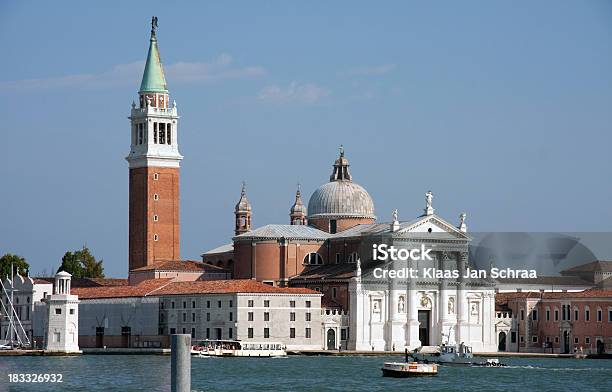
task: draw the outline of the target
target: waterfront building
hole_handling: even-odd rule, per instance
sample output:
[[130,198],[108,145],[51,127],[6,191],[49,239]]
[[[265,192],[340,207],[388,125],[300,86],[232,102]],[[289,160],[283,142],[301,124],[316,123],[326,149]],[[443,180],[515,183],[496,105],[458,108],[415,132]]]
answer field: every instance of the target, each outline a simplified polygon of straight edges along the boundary
[[496,297],[497,308],[496,315],[499,351],[525,352],[572,353],[576,352],[593,353],[611,352],[612,348],[612,289],[593,288],[579,292],[527,292],[499,293]]
[[[42,344],[42,338],[38,342],[34,342],[35,304],[39,303],[53,291],[53,280],[49,281],[25,276],[15,275],[12,280],[7,277],[3,282],[3,286],[6,291],[3,291],[0,300],[5,305],[0,308],[0,340],[28,342],[33,345],[37,343]],[[14,318],[20,321],[15,320],[16,328],[10,328],[11,296],[12,291],[12,307],[14,310]]]
[[79,301],[78,296],[71,293],[71,275],[65,271],[61,271],[56,274],[53,294],[45,297],[44,301],[46,309],[46,317],[43,324],[44,332],[43,346],[45,351],[61,352],[65,353],[80,352],[79,347]]
[[[251,229],[251,208],[244,185],[236,208],[237,226],[233,242],[202,254],[202,261],[231,269],[233,278],[257,280],[273,286],[310,288],[323,294],[327,317],[323,327],[325,349],[382,350],[402,350],[406,347],[413,349],[422,345],[465,343],[480,351],[495,351],[497,346],[494,326],[494,290],[492,282],[456,281],[429,279],[380,280],[373,276],[374,270],[386,263],[372,260],[372,245],[381,244],[407,249],[423,246],[433,249],[431,267],[442,269],[457,269],[463,273],[469,265],[468,256],[469,239],[464,213],[456,226],[435,214],[432,204],[433,193],[427,192],[424,213],[413,220],[399,222],[396,210],[390,223],[376,223],[373,200],[365,188],[354,182],[345,153],[341,147],[339,157],[335,160],[330,180],[315,190],[310,198],[307,209],[302,205],[300,189],[289,215],[290,224],[270,224]],[[240,221],[248,223],[248,227],[241,226]]]
[[236,339],[247,342],[279,342],[285,344],[289,350],[321,349],[323,336],[320,327],[322,314],[320,293],[309,289],[273,287],[253,280],[219,280],[184,282],[169,278],[158,278],[144,281],[134,285],[83,287],[72,289],[80,298],[80,328],[79,343],[82,348],[163,348],[169,346],[169,335],[176,333],[190,334],[194,340],[215,339]]

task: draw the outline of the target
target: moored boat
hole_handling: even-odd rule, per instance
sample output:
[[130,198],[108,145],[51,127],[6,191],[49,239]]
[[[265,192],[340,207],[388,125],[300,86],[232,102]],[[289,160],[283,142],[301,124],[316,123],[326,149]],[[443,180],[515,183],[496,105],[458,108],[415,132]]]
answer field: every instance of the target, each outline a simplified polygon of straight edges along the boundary
[[256,342],[245,342],[233,340],[205,340],[198,342],[192,346],[191,351],[192,355],[200,357],[279,357],[286,356],[286,348],[282,343],[274,342],[266,342],[262,343]]
[[461,365],[470,365],[474,363],[472,351],[471,347],[463,344],[455,346],[446,345],[438,346],[424,346],[417,349],[410,353],[411,357],[415,360],[421,362],[443,364],[448,365],[452,365],[456,364]]

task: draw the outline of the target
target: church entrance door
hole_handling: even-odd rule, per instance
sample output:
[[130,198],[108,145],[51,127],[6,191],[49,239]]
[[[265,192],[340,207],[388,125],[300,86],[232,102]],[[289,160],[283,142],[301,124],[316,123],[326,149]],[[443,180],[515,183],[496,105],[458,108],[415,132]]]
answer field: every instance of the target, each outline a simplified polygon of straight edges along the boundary
[[418,320],[420,324],[419,327],[419,338],[422,346],[428,346],[430,343],[430,318],[431,310],[418,310]]

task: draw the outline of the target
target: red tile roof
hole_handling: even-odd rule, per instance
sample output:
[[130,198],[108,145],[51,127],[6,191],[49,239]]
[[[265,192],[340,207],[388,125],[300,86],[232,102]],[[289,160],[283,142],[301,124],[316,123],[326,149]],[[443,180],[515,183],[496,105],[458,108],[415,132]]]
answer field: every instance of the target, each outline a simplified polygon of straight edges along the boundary
[[591,289],[578,292],[522,292],[500,293],[496,293],[496,303],[499,304],[507,303],[508,300],[515,299],[524,299],[528,298],[537,299],[553,299],[562,298],[566,299],[579,298],[612,298],[612,289]]
[[275,287],[252,280],[248,279],[242,280],[218,280],[183,282],[173,282],[172,279],[150,279],[133,286],[98,287],[82,288],[73,289],[72,293],[78,295],[80,299],[135,297],[170,295],[209,294],[248,293],[277,294],[321,294],[316,291],[304,288],[285,288]]
[[212,265],[212,264],[189,260],[158,260],[153,264],[132,270],[133,272],[148,271],[197,271],[199,272],[208,270],[212,272],[222,272],[227,271],[221,267]]
[[148,296],[156,290],[171,283],[173,279],[168,278],[164,279],[156,279],[146,280],[136,285],[109,286],[87,287],[73,287],[71,290],[71,294],[79,295],[79,299],[110,298],[133,297],[141,297]]

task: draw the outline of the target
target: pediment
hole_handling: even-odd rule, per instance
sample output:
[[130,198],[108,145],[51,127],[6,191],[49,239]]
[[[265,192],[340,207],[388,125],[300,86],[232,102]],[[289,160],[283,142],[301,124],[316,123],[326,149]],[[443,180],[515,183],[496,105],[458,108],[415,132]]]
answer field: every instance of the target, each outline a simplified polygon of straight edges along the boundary
[[421,217],[406,227],[399,230],[397,234],[401,235],[404,234],[416,234],[420,233],[433,234],[448,234],[450,237],[460,239],[469,239],[466,233],[463,232],[448,222],[434,214]]

